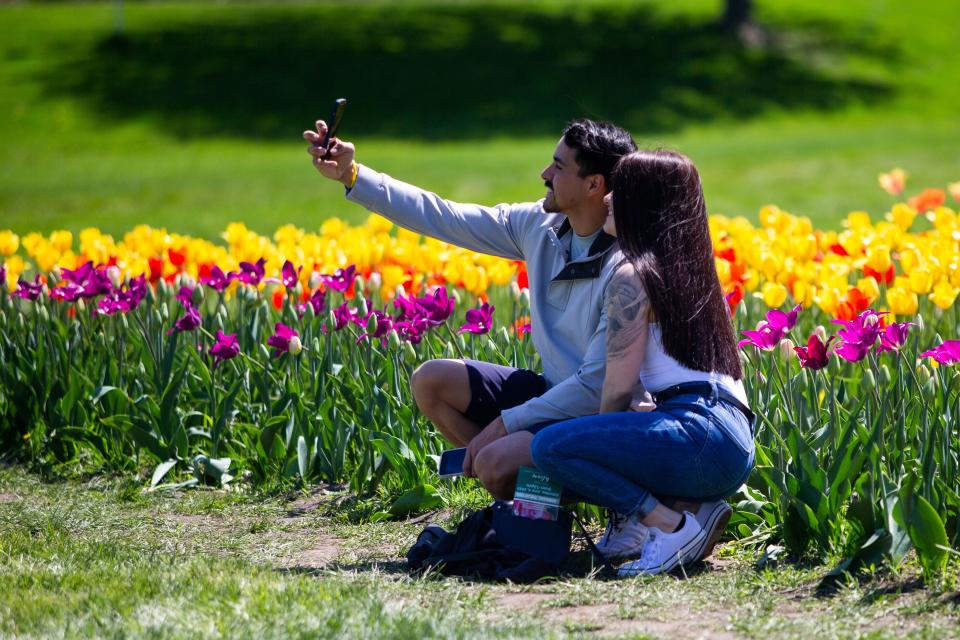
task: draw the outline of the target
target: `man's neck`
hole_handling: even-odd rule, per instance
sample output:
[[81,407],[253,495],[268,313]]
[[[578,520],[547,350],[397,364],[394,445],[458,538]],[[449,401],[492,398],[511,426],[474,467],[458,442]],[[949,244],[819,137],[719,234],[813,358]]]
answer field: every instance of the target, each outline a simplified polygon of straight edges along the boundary
[[605,206],[600,207],[574,211],[564,212],[569,220],[572,230],[578,235],[582,237],[589,236],[595,233],[602,228],[607,216],[607,211]]

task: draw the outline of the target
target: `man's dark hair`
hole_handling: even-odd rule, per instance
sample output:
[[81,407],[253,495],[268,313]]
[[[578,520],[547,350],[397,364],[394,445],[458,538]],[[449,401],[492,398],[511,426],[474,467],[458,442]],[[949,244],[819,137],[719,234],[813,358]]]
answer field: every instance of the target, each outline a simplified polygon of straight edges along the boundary
[[617,163],[613,176],[613,211],[619,245],[627,261],[633,264],[649,298],[653,312],[659,324],[664,351],[688,368],[706,372],[721,372],[737,379],[743,378],[730,312],[717,273],[700,177],[694,165],[686,156],[665,149],[628,154]]
[[608,122],[599,122],[588,119],[578,119],[569,123],[563,133],[563,142],[575,151],[575,159],[579,167],[579,174],[582,178],[588,175],[599,174],[604,177],[606,190],[611,190],[611,175],[618,160],[625,155],[637,151],[637,147],[631,135],[625,130]]

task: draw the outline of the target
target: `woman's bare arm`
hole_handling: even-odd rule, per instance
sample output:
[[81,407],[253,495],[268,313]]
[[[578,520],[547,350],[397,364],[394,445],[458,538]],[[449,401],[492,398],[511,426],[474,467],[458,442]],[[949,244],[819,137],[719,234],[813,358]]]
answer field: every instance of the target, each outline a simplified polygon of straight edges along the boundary
[[602,391],[600,413],[629,410],[638,380],[647,342],[650,314],[650,304],[644,288],[632,266],[624,265],[613,275],[607,289],[606,299],[607,313],[606,346],[606,370]]

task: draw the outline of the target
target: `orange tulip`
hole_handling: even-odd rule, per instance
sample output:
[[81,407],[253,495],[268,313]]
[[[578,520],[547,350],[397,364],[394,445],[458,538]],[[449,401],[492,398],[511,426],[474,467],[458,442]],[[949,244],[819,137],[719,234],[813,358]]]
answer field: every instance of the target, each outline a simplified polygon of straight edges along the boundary
[[929,188],[922,191],[920,194],[909,199],[908,204],[918,212],[921,213],[935,209],[943,205],[946,199],[945,192],[941,189],[935,189]]

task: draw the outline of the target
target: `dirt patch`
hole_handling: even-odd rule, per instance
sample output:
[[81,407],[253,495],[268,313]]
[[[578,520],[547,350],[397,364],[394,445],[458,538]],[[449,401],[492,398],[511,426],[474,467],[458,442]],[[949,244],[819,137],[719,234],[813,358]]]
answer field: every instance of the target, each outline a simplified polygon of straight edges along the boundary
[[509,609],[533,609],[537,608],[545,602],[557,596],[554,594],[531,592],[516,592],[503,594],[499,599],[498,604],[499,607]]
[[640,617],[632,618],[623,618],[618,604],[600,604],[563,607],[544,610],[544,615],[547,620],[572,630],[596,633],[601,636],[614,635],[645,635],[667,638],[707,638],[725,640],[738,637],[729,628],[728,611],[696,611],[694,615],[681,616],[676,619],[656,619]]
[[17,502],[21,500],[20,496],[12,493],[0,493],[0,504]]
[[340,540],[331,536],[315,535],[310,537],[309,547],[295,551],[285,557],[279,559],[280,566],[287,569],[308,570],[317,570],[325,568],[335,563],[342,550]]

